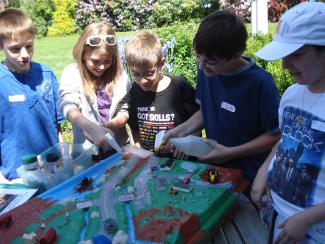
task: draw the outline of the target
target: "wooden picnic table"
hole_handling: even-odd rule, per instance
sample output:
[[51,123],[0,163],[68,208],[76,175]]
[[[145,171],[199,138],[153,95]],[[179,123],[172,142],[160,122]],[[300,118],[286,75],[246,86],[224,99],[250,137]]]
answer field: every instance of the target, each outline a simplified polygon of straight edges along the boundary
[[[237,205],[220,226],[215,229],[209,241],[208,240],[209,244],[239,244],[243,243],[252,244],[266,244],[268,241],[268,231],[266,225],[262,221],[258,212],[251,202],[242,194],[239,194],[238,199]],[[207,241],[203,242],[207,244]]]

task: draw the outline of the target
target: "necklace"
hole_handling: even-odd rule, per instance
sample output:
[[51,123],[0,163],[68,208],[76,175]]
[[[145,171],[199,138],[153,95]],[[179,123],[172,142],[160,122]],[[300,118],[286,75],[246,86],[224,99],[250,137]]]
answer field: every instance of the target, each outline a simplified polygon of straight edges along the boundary
[[306,87],[303,91],[302,97],[302,101],[301,110],[310,111],[310,110],[319,100],[323,95],[325,93],[320,93],[316,98],[306,110],[305,109],[304,107],[305,103],[304,105],[305,101],[305,97],[306,89],[309,89]]

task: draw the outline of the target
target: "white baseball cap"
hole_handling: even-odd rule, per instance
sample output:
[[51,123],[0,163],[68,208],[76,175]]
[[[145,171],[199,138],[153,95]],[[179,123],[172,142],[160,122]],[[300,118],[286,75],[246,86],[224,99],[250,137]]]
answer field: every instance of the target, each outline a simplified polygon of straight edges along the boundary
[[254,54],[264,60],[275,60],[289,55],[305,45],[312,45],[325,46],[325,3],[319,2],[303,2],[293,7],[283,14],[278,24],[276,32],[273,41]]

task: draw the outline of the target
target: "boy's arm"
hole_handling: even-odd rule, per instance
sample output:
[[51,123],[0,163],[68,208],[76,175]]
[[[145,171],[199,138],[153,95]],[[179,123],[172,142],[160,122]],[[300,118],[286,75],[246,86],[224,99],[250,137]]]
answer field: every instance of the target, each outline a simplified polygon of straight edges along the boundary
[[168,131],[165,135],[163,139],[163,143],[167,143],[170,138],[187,136],[188,135],[192,134],[202,129],[203,127],[203,119],[202,114],[200,108],[198,111],[193,114],[190,118],[181,124],[174,128]]
[[111,119],[108,123],[105,124],[105,128],[106,127],[110,129],[117,129],[126,125],[128,121],[128,115],[125,113],[121,113],[123,114],[118,114],[115,118]]
[[303,240],[308,231],[312,225],[325,221],[325,202],[320,204],[306,209],[293,215],[287,219],[282,223],[278,225],[278,228],[282,228],[281,232],[277,238],[274,243],[276,244],[281,243],[297,243]]
[[265,133],[248,142],[238,146],[231,147],[227,147],[218,143],[214,140],[208,139],[205,140],[207,144],[211,145],[215,149],[206,156],[198,159],[202,161],[216,164],[220,164],[228,161],[235,158],[247,156],[256,154],[262,152],[266,151],[272,148],[276,142],[280,139],[280,132],[272,135]]
[[129,111],[131,100],[131,96],[129,92],[119,101],[119,102],[111,118],[108,123],[105,124],[105,127],[112,129],[117,129],[122,127],[126,125],[129,119]]
[[258,171],[251,188],[251,193],[250,193],[252,201],[260,208],[262,207],[261,202],[262,195],[263,195],[266,189],[266,184],[268,169],[271,162],[276,152],[278,146],[278,142],[273,148],[272,150]]

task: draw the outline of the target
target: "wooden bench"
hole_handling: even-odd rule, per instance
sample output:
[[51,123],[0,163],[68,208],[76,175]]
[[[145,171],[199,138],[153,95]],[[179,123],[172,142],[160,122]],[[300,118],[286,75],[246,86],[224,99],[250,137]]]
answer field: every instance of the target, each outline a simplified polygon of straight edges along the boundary
[[210,239],[209,244],[239,244],[243,243],[252,244],[266,244],[268,240],[268,231],[265,225],[261,220],[258,212],[251,203],[244,195],[240,194],[238,197],[238,204],[234,210],[222,224],[222,225],[215,230],[214,236]]

